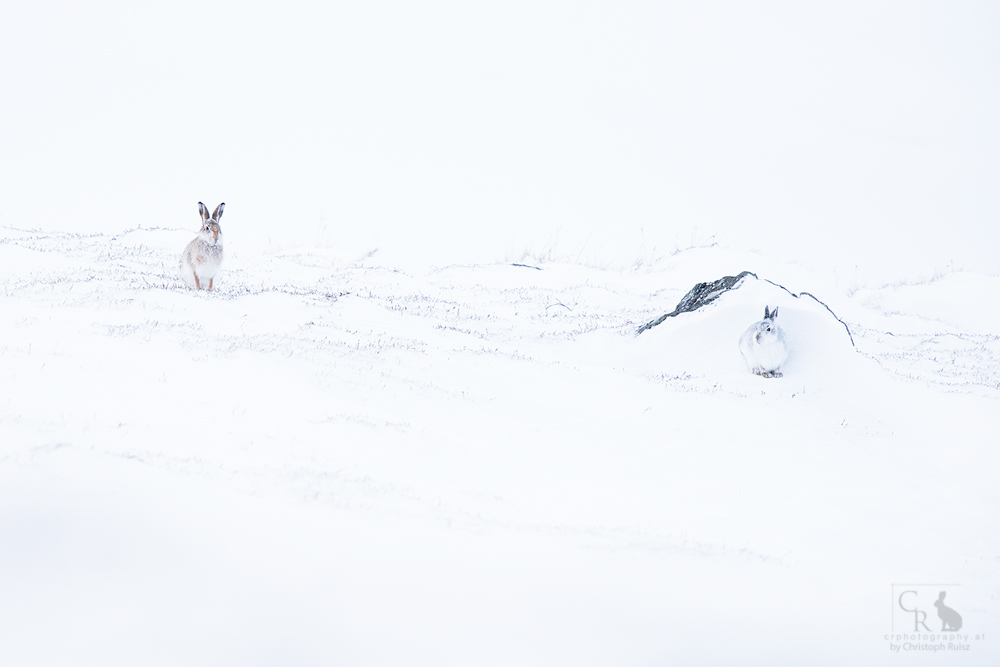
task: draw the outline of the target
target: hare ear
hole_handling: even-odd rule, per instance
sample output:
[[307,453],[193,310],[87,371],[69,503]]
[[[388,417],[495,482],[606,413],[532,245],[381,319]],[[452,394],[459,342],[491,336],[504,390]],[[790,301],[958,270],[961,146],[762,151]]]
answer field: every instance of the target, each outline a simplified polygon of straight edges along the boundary
[[218,207],[215,210],[212,215],[212,219],[216,220],[218,222],[222,215],[225,205],[224,203],[220,203]]
[[771,318],[772,320],[776,318],[778,313],[778,307],[774,307],[776,308],[771,312]]
[[765,306],[764,316],[764,320],[772,318],[771,317],[768,306]]
[[941,591],[939,594],[939,602],[943,602],[944,598],[945,598],[946,592],[945,591]]
[[204,222],[209,220],[209,213],[207,207],[201,202],[199,202],[198,205],[200,213]]

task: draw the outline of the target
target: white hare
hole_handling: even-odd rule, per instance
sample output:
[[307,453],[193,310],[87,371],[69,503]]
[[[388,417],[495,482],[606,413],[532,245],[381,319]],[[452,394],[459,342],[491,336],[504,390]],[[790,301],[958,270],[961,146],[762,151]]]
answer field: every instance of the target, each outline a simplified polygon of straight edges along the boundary
[[751,371],[756,374],[767,378],[782,377],[781,367],[787,358],[787,348],[784,333],[775,321],[778,310],[777,306],[772,312],[765,305],[764,319],[754,324],[744,332],[740,339],[739,348]]
[[208,210],[203,203],[198,202],[199,209],[202,219],[202,226],[197,237],[187,245],[180,259],[179,270],[183,282],[191,289],[202,289],[207,280],[207,290],[213,290],[214,278],[220,269],[223,259],[223,236],[219,223],[225,204],[221,203],[210,216]]

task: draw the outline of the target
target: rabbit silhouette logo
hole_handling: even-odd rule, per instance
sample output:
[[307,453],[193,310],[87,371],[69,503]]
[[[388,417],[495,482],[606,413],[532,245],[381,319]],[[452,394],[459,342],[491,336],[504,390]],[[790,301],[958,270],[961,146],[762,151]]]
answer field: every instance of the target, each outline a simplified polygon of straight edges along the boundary
[[940,632],[953,632],[962,629],[962,617],[957,611],[945,604],[947,591],[939,590],[941,586],[912,586],[900,591],[895,597],[898,608],[908,615],[912,613],[913,632],[937,632],[928,626],[929,610],[920,606],[923,601],[933,597],[932,590],[937,592],[937,598],[933,603],[941,624]]
[[[965,629],[962,615],[951,606],[958,602],[959,606],[968,603],[968,596],[964,596],[959,584],[892,584],[892,631],[883,636],[889,650],[894,653],[924,652],[928,653],[966,651],[972,651],[987,638],[985,632]],[[978,626],[976,613],[972,613],[971,625]]]
[[944,604],[944,599],[946,595],[946,591],[940,591],[938,599],[934,602],[938,615],[942,622],[942,632],[947,631],[956,631],[961,629],[962,625],[962,619],[959,613]]

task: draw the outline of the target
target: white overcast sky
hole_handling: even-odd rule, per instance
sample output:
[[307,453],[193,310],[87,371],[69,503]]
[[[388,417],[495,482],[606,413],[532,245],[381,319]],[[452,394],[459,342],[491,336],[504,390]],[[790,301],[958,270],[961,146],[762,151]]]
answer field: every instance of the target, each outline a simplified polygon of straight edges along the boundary
[[950,267],[997,274],[1000,268],[1000,2],[688,2],[366,2],[250,3],[3,2],[0,12],[0,226],[107,232],[142,225],[197,226],[196,201],[228,203],[223,225],[230,248],[327,244],[348,254],[377,246],[385,262],[459,263],[516,259],[524,248],[597,263],[620,263],[710,238],[828,271],[856,272],[862,281],[926,275]]

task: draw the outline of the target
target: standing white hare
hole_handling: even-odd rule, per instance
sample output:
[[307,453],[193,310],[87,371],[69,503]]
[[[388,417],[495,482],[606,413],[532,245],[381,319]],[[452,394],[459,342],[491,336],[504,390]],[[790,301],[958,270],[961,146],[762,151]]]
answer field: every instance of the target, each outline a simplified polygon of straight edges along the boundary
[[221,266],[223,259],[223,236],[219,223],[225,204],[221,203],[210,216],[208,210],[203,203],[198,202],[199,210],[202,217],[202,226],[197,237],[187,245],[180,259],[179,271],[183,281],[189,288],[201,290],[207,280],[207,290],[212,291],[214,284],[214,278]]
[[742,334],[739,344],[740,350],[750,369],[754,373],[766,378],[783,377],[780,368],[787,358],[787,350],[784,333],[775,321],[777,315],[778,307],[771,311],[765,305],[764,319],[754,324]]

